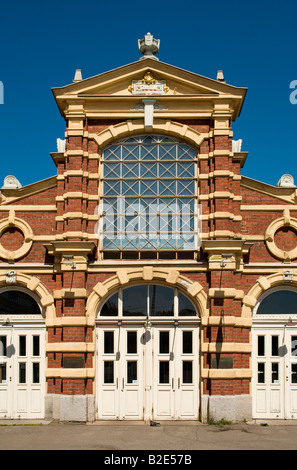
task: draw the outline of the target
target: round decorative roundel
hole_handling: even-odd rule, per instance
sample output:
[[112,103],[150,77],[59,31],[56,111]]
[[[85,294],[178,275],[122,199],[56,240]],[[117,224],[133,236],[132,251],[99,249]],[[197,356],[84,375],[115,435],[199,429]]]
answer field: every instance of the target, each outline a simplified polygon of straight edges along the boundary
[[33,241],[33,232],[29,224],[21,219],[13,217],[12,220],[10,217],[0,220],[0,258],[10,261],[22,258],[28,253],[31,248]]

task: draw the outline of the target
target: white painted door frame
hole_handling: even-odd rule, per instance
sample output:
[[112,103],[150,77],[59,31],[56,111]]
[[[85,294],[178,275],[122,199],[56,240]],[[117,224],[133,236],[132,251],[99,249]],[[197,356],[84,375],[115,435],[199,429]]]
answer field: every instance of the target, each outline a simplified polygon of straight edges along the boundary
[[127,326],[113,326],[101,325],[98,329],[98,364],[98,415],[99,419],[134,420],[143,419],[143,386],[144,382],[143,377],[144,370],[143,361],[143,342],[141,338],[143,334],[143,327],[135,326],[131,325]]
[[14,323],[6,326],[0,326],[0,364],[2,364],[1,370],[0,391],[0,417],[7,419],[39,419],[44,418],[45,384],[45,329],[44,325],[36,324],[18,324]]
[[[145,323],[126,324],[121,326],[100,322],[97,329],[97,375],[98,379],[97,394],[98,419],[104,420],[131,419],[148,421],[152,419],[162,420],[188,419],[186,420],[198,419],[199,411],[199,328],[198,324],[192,323],[179,324],[175,326],[173,322],[157,323]],[[137,335],[137,347],[129,351],[128,344],[128,334]],[[109,340],[109,346],[105,345]]]
[[297,325],[284,324],[267,322],[267,324],[259,323],[253,326],[252,337],[252,365],[253,369],[252,386],[253,408],[253,418],[258,419],[297,419]]

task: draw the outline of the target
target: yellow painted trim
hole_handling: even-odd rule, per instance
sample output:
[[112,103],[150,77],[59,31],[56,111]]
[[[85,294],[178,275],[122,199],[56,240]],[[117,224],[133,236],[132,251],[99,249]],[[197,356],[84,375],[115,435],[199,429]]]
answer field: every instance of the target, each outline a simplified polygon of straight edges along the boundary
[[202,326],[226,326],[243,327],[250,328],[252,325],[252,319],[250,318],[246,318],[231,316],[221,316],[217,315],[219,316],[211,316],[204,318],[202,318],[201,322]]
[[[48,291],[39,278],[31,276],[21,273],[17,272],[16,278],[17,282],[17,285],[27,288],[30,291],[35,293],[40,299],[41,304],[45,309],[45,313],[46,321],[55,317],[55,312],[54,299],[52,295]],[[7,286],[6,281],[6,273],[2,273],[0,276],[0,287]]]
[[[242,301],[243,304],[242,309],[242,318],[252,318],[253,310],[259,299],[259,298],[264,292],[273,287],[280,286],[284,286],[283,273],[287,269],[283,269],[283,270],[277,273],[266,276],[261,276],[254,285],[244,297]],[[295,270],[293,273],[293,278],[291,282],[286,285],[297,287],[297,273]]]
[[274,198],[284,201],[291,205],[296,207],[297,195],[297,188],[287,188],[272,186],[268,184],[243,176],[242,175],[241,186],[250,189],[250,190],[262,193]]
[[29,224],[23,220],[15,217],[15,210],[10,207],[9,217],[1,220],[0,223],[0,237],[8,228],[14,227],[18,229],[22,232],[24,239],[23,245],[19,249],[15,251],[10,251],[6,249],[0,244],[0,257],[9,261],[13,261],[21,258],[25,256],[30,250],[32,246],[33,242],[33,232]]
[[[1,210],[7,205],[18,201],[22,199],[39,193],[53,188],[57,186],[57,175],[52,177],[48,178],[18,189],[1,189],[1,197],[2,195],[0,206]],[[15,208],[18,206],[12,206]]]
[[[89,134],[89,139],[92,139],[96,141],[99,147],[103,147],[115,140],[143,132],[146,132],[143,119],[138,119],[134,120],[130,120],[111,126],[97,134]],[[208,133],[201,134],[188,126],[174,121],[155,118],[154,121],[153,133],[171,135],[190,142],[193,146],[200,146],[203,141],[209,137]]]
[[71,298],[86,298],[88,295],[88,293],[86,289],[82,288],[75,288],[71,289],[62,289],[53,291],[54,299]]
[[225,298],[229,298],[242,299],[244,296],[244,291],[233,288],[210,288],[209,291],[209,297],[212,298],[221,298],[221,297]]
[[57,317],[47,318],[46,321],[46,326],[49,327],[54,327],[73,326],[89,326],[93,327],[95,323],[95,319],[84,317],[75,316],[71,316],[67,317]]
[[17,212],[21,211],[22,212],[56,212],[58,208],[54,205],[23,205],[18,205],[10,206],[12,205],[1,206],[0,204],[0,212],[3,211],[9,211],[13,208],[14,211]]
[[95,370],[92,368],[78,369],[56,368],[47,368],[45,371],[45,377],[48,378],[94,378],[95,376]]
[[252,370],[250,369],[202,369],[201,372],[201,377],[203,378],[218,379],[233,379],[248,378],[252,378]]
[[297,231],[297,219],[290,216],[289,208],[286,208],[283,212],[283,217],[277,219],[272,222],[267,228],[265,234],[265,241],[267,248],[270,252],[273,255],[285,262],[289,262],[293,259],[297,258],[297,246],[293,249],[289,251],[284,251],[277,247],[274,240],[275,234],[277,230],[283,227],[289,227],[296,231]]
[[122,287],[123,284],[146,282],[158,282],[163,283],[171,287],[176,287],[189,296],[198,307],[202,317],[207,317],[209,314],[207,296],[202,287],[198,282],[193,282],[181,275],[177,269],[145,266],[140,268],[122,269],[118,270],[116,274],[108,279],[101,283],[97,283],[94,288],[87,301],[86,312],[87,317],[95,319],[98,311],[100,302],[106,297],[117,290]]
[[93,352],[95,351],[95,347],[94,343],[72,342],[60,342],[58,343],[47,343],[46,348],[46,352]]
[[201,349],[202,353],[251,353],[252,351],[252,345],[249,343],[203,343]]

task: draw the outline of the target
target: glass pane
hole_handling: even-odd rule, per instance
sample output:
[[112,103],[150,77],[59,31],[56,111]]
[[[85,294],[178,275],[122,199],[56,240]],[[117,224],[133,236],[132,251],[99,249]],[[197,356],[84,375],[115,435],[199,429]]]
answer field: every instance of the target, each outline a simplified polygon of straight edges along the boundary
[[159,364],[159,383],[162,384],[169,384],[169,361],[160,361]]
[[26,356],[26,336],[19,336],[19,356]]
[[4,356],[8,355],[6,354],[7,344],[7,337],[5,336],[0,336],[0,356]]
[[184,384],[188,383],[192,383],[193,379],[193,375],[192,366],[193,366],[192,361],[183,361],[183,382]]
[[33,356],[39,356],[40,354],[40,337],[38,336],[33,336]]
[[263,363],[258,363],[258,383],[265,383],[265,364]]
[[26,383],[26,363],[19,363],[19,383]]
[[258,356],[264,356],[265,354],[265,336],[261,336],[263,335],[259,336],[258,337]]
[[0,363],[0,383],[6,383],[6,363],[2,363],[1,365]]
[[101,310],[101,316],[118,316],[118,293],[116,293],[107,300],[103,306]]
[[[132,197],[142,202],[141,198],[154,197],[169,195],[177,201],[177,193],[180,201],[194,196],[195,190],[193,179],[195,171],[195,164],[189,161],[195,159],[195,150],[185,144],[180,143],[171,138],[166,141],[165,137],[140,136],[139,139],[127,139],[110,146],[104,150],[103,159],[103,172],[104,176],[103,187],[103,197],[110,196],[124,195],[127,199]],[[127,233],[122,233],[123,237],[115,242],[108,242],[109,236],[104,237],[104,250],[134,250],[146,249],[171,250],[176,248],[172,239],[169,244],[164,244],[159,234],[154,237],[149,238],[150,234],[145,236],[145,243],[140,234],[135,234],[133,243]],[[189,248],[189,240],[179,236],[180,249]],[[166,237],[168,230],[168,224],[166,224],[161,231]],[[195,248],[194,243],[190,241],[191,249]],[[177,192],[178,183],[181,190]],[[176,159],[180,159],[180,163],[176,163]],[[103,226],[106,222],[104,215]],[[193,232],[194,226],[189,231]]]
[[104,331],[104,353],[106,354],[110,354],[114,353],[114,332],[112,331]]
[[114,362],[112,361],[104,361],[104,383],[106,384],[110,384],[114,383]]
[[194,306],[190,300],[182,294],[180,293],[178,294],[179,304],[179,313],[178,311],[179,316],[196,316],[196,311]]
[[159,334],[159,353],[162,354],[168,354],[169,352],[169,331],[160,331]]
[[37,304],[33,298],[23,292],[10,290],[0,293],[0,314],[8,314],[12,315],[21,314],[30,314],[28,315],[37,314],[41,314],[40,310]]
[[190,354],[193,352],[192,347],[192,331],[183,331],[183,354]]
[[152,285],[149,287],[150,299],[150,316],[174,316],[174,291],[173,289],[158,285]]
[[279,383],[279,364],[277,363],[272,363],[271,366],[272,366],[271,373],[271,382],[274,383]]
[[123,290],[123,316],[147,316],[147,285],[140,285]]
[[279,349],[278,345],[279,337],[277,336],[272,336],[271,339],[271,355],[274,356],[278,356],[279,354]]
[[32,374],[33,376],[33,383],[38,383],[40,382],[39,373],[39,363],[34,363],[32,364],[33,368]]
[[137,352],[137,332],[135,331],[128,331],[127,334],[127,353],[130,354],[136,354]]
[[297,292],[292,291],[284,289],[273,293],[269,295],[261,302],[257,311],[257,314],[261,315],[265,315],[267,314],[272,315],[279,314],[284,315],[288,315],[297,314]]
[[128,361],[127,364],[127,382],[128,384],[137,383],[137,361]]
[[292,384],[296,384],[297,382],[297,363],[292,363],[291,366],[291,382]]
[[291,356],[296,356],[297,354],[297,336],[291,336]]

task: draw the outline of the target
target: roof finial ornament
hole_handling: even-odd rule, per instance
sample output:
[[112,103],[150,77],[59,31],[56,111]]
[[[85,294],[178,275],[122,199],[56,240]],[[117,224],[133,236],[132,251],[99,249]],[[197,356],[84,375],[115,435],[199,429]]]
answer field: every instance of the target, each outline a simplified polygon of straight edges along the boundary
[[224,83],[226,83],[223,72],[223,70],[218,70],[217,73],[217,81]]
[[79,82],[83,80],[82,76],[82,72],[81,69],[76,69],[75,75],[73,81],[73,83],[75,83]]
[[138,60],[143,60],[147,58],[150,58],[155,60],[159,60],[154,54],[158,53],[159,52],[160,44],[160,40],[155,39],[151,34],[149,31],[144,37],[143,39],[138,39],[138,44],[139,52],[143,54],[143,56]]

